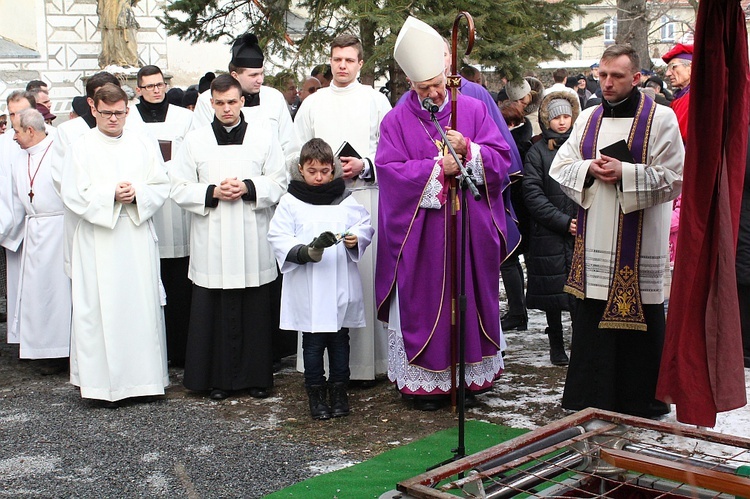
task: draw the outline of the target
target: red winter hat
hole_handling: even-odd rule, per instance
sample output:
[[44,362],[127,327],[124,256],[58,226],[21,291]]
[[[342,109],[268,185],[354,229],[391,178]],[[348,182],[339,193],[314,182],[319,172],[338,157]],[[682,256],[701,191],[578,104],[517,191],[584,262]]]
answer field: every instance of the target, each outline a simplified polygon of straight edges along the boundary
[[662,60],[666,63],[669,63],[672,59],[677,58],[692,61],[693,55],[693,45],[676,44],[672,49],[662,56]]

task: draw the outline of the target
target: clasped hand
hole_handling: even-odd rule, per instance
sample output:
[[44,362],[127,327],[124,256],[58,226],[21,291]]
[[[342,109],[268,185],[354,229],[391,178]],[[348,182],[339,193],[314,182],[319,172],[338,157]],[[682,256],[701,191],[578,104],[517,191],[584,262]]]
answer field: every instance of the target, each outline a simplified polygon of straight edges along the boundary
[[247,193],[247,187],[244,182],[235,177],[224,179],[214,190],[213,197],[222,201],[233,201],[239,199]]
[[135,190],[131,183],[125,181],[120,183],[116,186],[115,197],[116,201],[124,204],[128,204],[132,203],[135,199]]
[[602,155],[601,157],[591,161],[589,168],[588,173],[597,179],[608,184],[616,184],[622,177],[622,162],[609,156]]
[[[447,128],[446,135],[449,143],[454,150],[461,161],[463,161],[467,153],[467,143],[465,137],[459,132],[450,128]],[[453,157],[448,150],[446,150],[443,159],[443,170],[445,175],[456,175],[460,174],[460,168]]]

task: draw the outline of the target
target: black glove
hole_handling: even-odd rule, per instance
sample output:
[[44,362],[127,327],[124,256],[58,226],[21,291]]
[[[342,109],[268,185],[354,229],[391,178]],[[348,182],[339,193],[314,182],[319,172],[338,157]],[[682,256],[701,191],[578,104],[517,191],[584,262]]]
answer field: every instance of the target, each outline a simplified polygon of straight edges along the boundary
[[318,237],[314,238],[313,241],[308,245],[312,248],[319,249],[323,249],[334,245],[337,241],[336,237],[331,231],[326,231],[321,233]]
[[316,262],[321,262],[324,250],[323,248],[313,248],[310,246],[303,246],[301,245],[299,249],[297,254],[297,258],[301,264]]

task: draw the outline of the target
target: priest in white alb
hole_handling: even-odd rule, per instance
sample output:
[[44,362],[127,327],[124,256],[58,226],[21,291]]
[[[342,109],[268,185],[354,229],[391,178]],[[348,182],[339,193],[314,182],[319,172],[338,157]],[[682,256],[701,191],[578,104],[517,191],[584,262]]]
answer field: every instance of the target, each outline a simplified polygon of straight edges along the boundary
[[[354,35],[344,34],[335,38],[331,44],[331,66],[333,74],[332,84],[307,97],[297,112],[294,123],[299,142],[303,144],[312,138],[323,138],[335,151],[347,142],[351,147],[351,151],[338,154],[347,188],[353,192],[353,197],[371,213],[373,227],[377,225],[378,201],[377,181],[373,162],[380,135],[380,123],[391,108],[388,98],[373,88],[358,82],[357,77],[363,64],[363,49],[360,40]],[[375,376],[387,372],[388,353],[387,330],[377,319],[374,291],[374,281],[377,240],[377,233],[372,242],[373,249],[365,254],[358,264],[363,285],[366,327],[350,329],[351,347],[350,359],[351,381],[366,386],[374,382]],[[298,350],[298,370],[303,371],[300,346]]]
[[95,93],[93,101],[97,127],[88,131],[72,144],[62,171],[61,194],[66,207],[79,217],[71,248],[71,270],[73,305],[73,325],[71,339],[71,383],[80,387],[82,397],[107,401],[110,408],[125,398],[162,395],[169,382],[163,314],[163,289],[160,283],[158,242],[151,218],[163,205],[169,193],[169,181],[155,141],[133,130],[123,131],[128,111],[126,93],[118,86],[107,83]]
[[48,359],[40,367],[42,374],[52,374],[66,370],[68,363],[71,321],[71,298],[70,281],[63,271],[63,204],[53,186],[51,171],[52,156],[50,151],[54,141],[54,134],[48,134],[43,117],[36,109],[26,109],[19,112],[14,128],[15,140],[21,148],[10,160],[13,185],[13,194],[11,200],[14,206],[13,212],[23,212],[25,219],[23,226],[23,243],[16,315],[10,327],[20,343],[19,357],[23,359]]

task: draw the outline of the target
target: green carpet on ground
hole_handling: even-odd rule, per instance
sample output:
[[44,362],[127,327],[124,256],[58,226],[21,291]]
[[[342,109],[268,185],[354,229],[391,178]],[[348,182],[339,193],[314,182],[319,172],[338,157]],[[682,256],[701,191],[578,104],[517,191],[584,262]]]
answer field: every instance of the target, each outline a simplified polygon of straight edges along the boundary
[[[297,498],[314,499],[352,499],[377,498],[385,492],[395,489],[398,482],[421,474],[428,468],[448,459],[452,456],[451,450],[457,446],[458,428],[453,428],[437,432],[427,437],[385,452],[369,460],[350,467],[314,477],[269,495],[267,499]],[[527,430],[513,428],[477,421],[467,421],[465,427],[465,445],[467,454],[472,454],[525,433]]]

